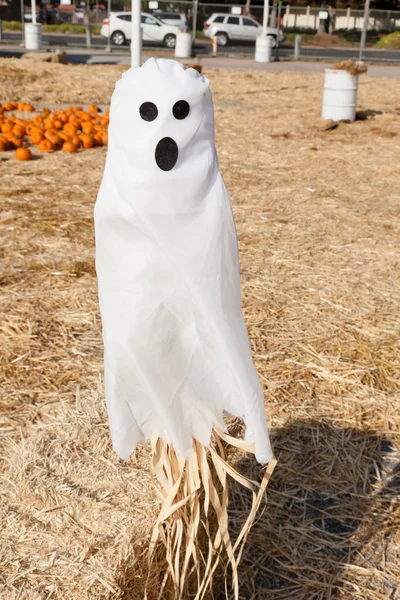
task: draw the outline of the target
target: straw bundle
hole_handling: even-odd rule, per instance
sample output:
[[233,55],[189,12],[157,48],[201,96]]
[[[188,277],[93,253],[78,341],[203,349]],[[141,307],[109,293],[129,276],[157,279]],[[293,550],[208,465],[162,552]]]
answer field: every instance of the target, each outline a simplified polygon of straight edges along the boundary
[[[190,597],[199,600],[209,597],[212,592],[213,576],[224,553],[231,570],[232,585],[235,600],[239,598],[238,568],[245,543],[265,493],[266,488],[276,463],[275,459],[271,460],[260,484],[243,476],[228,463],[222,441],[237,449],[254,452],[252,445],[242,440],[238,440],[214,428],[212,442],[207,450],[198,441],[193,440],[193,452],[190,460],[186,461],[177,456],[172,446],[158,438],[152,439],[152,471],[158,481],[162,505],[150,539],[149,568],[163,575],[158,598],[168,600],[183,600]],[[228,508],[229,498],[228,475],[252,493],[252,504],[248,515],[234,543],[232,543],[228,523]],[[190,576],[194,573],[196,577],[193,585]]]

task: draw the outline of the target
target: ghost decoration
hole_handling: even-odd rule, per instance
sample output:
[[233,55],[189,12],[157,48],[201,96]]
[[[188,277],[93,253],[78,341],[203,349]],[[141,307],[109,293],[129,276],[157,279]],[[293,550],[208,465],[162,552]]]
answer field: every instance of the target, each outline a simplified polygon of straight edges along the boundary
[[[189,464],[195,447],[208,448],[214,427],[225,436],[224,412],[240,417],[246,425],[246,448],[253,448],[259,463],[265,464],[273,458],[267,430],[262,388],[253,364],[247,331],[242,313],[237,238],[229,197],[219,167],[214,142],[213,104],[208,81],[195,70],[173,60],[149,59],[142,67],[128,70],[116,85],[110,108],[109,145],[104,174],[95,207],[96,263],[104,345],[105,392],[113,446],[121,458],[128,459],[138,443],[153,439],[173,450],[176,465]],[[152,451],[157,454],[156,441]]]

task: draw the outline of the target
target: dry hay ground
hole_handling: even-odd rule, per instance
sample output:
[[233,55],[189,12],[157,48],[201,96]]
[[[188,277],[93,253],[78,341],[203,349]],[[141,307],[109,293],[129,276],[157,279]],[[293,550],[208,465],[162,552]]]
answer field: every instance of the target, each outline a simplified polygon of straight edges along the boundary
[[[232,198],[239,236],[244,304],[256,364],[265,388],[267,408],[279,463],[268,495],[269,503],[250,536],[241,571],[241,599],[296,600],[331,599],[394,600],[400,596],[399,427],[399,231],[400,81],[361,77],[359,108],[383,111],[381,115],[324,133],[320,120],[322,75],[240,73],[209,71],[216,107],[216,139],[222,170]],[[93,206],[102,173],[106,149],[95,149],[69,156],[58,153],[20,164],[8,153],[1,155],[2,332],[5,351],[1,407],[1,479],[0,598],[6,600],[142,599],[146,571],[142,556],[157,507],[146,448],[125,464],[111,450],[101,384],[102,348],[93,259]],[[0,87],[2,98],[39,102],[106,103],[123,67],[99,66],[26,65],[23,60],[0,61]],[[232,528],[239,527],[249,500],[233,488]],[[257,466],[243,461],[242,468],[257,472]]]

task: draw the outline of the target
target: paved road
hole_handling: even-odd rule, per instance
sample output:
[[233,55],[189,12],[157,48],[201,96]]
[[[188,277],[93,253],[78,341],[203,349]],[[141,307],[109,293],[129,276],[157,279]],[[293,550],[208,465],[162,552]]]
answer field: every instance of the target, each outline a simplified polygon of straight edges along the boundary
[[[304,47],[300,50],[302,58],[330,60],[358,59],[358,53],[357,48],[326,48]],[[86,44],[85,36],[77,35],[43,34],[43,44],[54,48],[61,47],[84,47]],[[388,50],[367,49],[364,54],[364,60],[368,61],[381,62],[400,63],[400,51]],[[218,50],[218,56],[254,56],[254,45],[250,44],[232,44]],[[195,51],[200,55],[210,55],[212,52],[210,43],[199,39],[195,46]],[[3,32],[3,42],[19,44],[21,41],[21,32]],[[283,58],[293,56],[293,48],[287,45],[283,45],[279,50],[279,56]],[[106,40],[100,36],[93,36],[93,47],[105,48]],[[143,44],[145,49],[161,51],[162,46],[155,46]],[[118,52],[126,50],[118,47]]]
[[[309,73],[314,72],[323,73],[326,68],[331,67],[333,63],[311,60],[296,60],[284,59],[279,62],[261,63],[256,63],[253,56],[248,57],[238,56],[225,57],[221,56],[215,57],[203,55],[189,61],[198,63],[206,68],[254,71],[278,72],[285,71],[300,73]],[[68,63],[79,64],[121,64],[129,66],[130,62],[130,54],[126,51],[114,51],[110,53],[102,49],[75,48],[67,48]],[[376,63],[368,66],[368,77],[385,77],[400,78],[400,64]],[[0,48],[0,57],[19,57],[26,51],[15,45],[7,46],[3,44]],[[174,57],[172,52],[150,50],[142,52],[142,63],[150,56],[163,56]]]

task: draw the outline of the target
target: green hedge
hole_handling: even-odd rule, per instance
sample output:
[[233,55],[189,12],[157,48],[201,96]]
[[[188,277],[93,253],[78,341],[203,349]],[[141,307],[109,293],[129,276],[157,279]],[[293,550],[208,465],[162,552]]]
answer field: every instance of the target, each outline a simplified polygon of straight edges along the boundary
[[383,37],[376,45],[377,45],[377,47],[387,48],[400,49],[400,31],[396,31]]
[[[42,25],[42,33],[61,33],[65,34],[69,33],[76,34],[85,34],[85,27],[82,25],[61,24],[59,25]],[[22,26],[20,22],[12,21],[3,21],[3,31],[22,31]],[[101,26],[92,26],[92,34],[99,34],[100,32]]]

